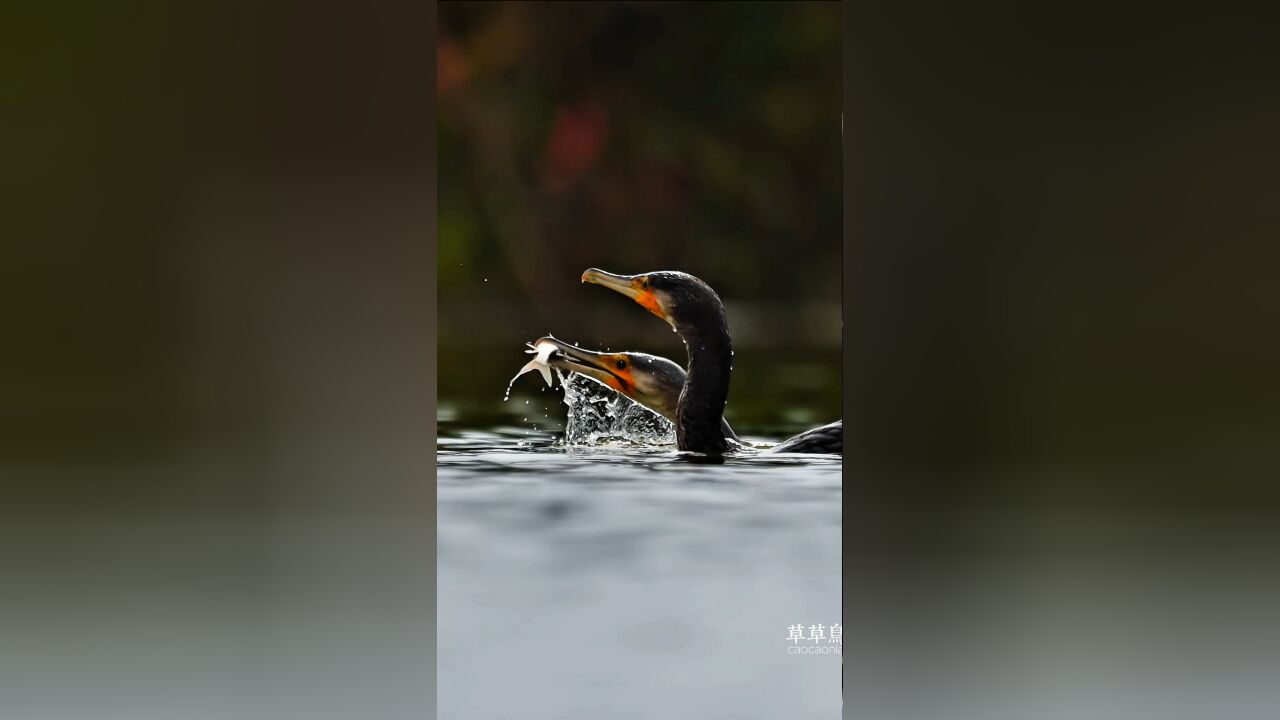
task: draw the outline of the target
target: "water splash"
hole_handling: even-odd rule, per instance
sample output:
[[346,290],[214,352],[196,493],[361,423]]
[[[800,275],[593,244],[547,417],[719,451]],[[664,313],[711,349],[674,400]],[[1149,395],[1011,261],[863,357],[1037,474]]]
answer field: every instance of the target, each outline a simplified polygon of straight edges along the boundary
[[564,403],[569,408],[562,445],[571,446],[618,444],[636,446],[671,445],[676,441],[675,428],[671,422],[589,377],[573,373],[566,374],[557,369],[556,374],[564,391]]

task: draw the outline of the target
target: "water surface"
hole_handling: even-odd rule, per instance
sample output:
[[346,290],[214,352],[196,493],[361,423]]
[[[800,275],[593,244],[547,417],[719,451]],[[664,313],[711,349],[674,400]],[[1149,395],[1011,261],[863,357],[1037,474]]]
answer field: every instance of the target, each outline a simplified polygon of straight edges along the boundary
[[[673,446],[598,439],[591,446],[565,445],[563,432],[518,424],[476,430],[458,422],[442,422],[438,442],[438,587],[439,709],[441,718],[835,718],[840,708],[840,655],[789,655],[788,626],[839,623],[841,606],[841,459],[837,456],[740,456],[712,464],[677,452]],[[744,436],[760,442],[782,439]]]

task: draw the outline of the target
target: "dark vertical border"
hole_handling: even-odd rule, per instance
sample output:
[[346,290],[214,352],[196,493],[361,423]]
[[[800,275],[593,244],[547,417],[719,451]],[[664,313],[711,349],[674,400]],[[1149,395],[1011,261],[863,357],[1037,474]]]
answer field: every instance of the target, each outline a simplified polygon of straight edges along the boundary
[[[853,16],[846,3],[841,3],[842,43],[842,190],[843,205],[842,222],[842,356],[843,376],[841,384],[843,409],[842,416],[845,428],[845,462],[842,467],[843,486],[842,499],[842,624],[847,627],[852,616],[848,606],[850,596],[849,585],[851,581],[850,566],[849,501],[852,475],[848,460],[856,445],[850,442],[852,433],[856,432],[854,395],[851,384],[856,372],[855,356],[852,352],[850,325],[852,299],[849,284],[854,275],[853,226],[851,215],[855,206],[854,197],[855,180],[854,165],[856,154],[853,140],[856,136],[850,132],[851,119],[856,121],[856,112],[851,99],[855,94],[854,88],[853,47],[851,25]],[[841,694],[844,698],[846,662],[842,660]],[[849,705],[844,702],[842,712],[843,717],[851,717]]]
[[1256,639],[1276,624],[1277,470],[1278,255],[1275,170],[1280,164],[1275,21],[1230,6],[1006,4],[994,7],[856,2],[844,4],[844,361],[845,365],[844,604],[847,689],[845,717],[892,718],[1196,716],[1206,706],[1250,717],[1277,703],[1274,684],[1252,669],[1276,666],[1276,646]]
[[[427,409],[434,424],[438,395],[437,372],[437,232],[437,138],[435,96],[437,21],[437,1],[428,2],[430,14],[426,33],[429,52],[427,76],[430,80],[432,92],[428,94],[426,131],[429,162],[429,194],[430,229],[426,267],[429,279],[428,313],[424,323],[425,331],[429,338],[431,350],[427,368],[430,379]],[[427,530],[423,558],[429,569],[430,604],[426,619],[430,626],[431,644],[429,650],[431,655],[429,684],[432,701],[431,714],[436,714],[438,645],[436,598],[437,508],[436,456],[434,442],[430,452],[431,473],[425,499],[426,509],[424,524]]]

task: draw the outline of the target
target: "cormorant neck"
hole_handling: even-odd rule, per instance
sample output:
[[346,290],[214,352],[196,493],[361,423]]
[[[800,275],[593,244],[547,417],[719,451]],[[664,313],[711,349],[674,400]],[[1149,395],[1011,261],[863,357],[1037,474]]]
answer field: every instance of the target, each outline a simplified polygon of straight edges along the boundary
[[678,447],[682,450],[709,453],[723,453],[729,448],[722,426],[723,412],[727,399],[733,354],[731,340],[726,329],[719,332],[681,334],[688,349],[689,365],[685,383],[677,407],[677,433]]

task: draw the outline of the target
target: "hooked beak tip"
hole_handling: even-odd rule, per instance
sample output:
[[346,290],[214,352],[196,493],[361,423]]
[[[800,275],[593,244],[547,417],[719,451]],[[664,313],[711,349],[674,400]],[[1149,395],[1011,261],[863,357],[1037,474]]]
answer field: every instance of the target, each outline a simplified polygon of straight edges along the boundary
[[597,284],[634,298],[638,292],[633,286],[633,276],[618,275],[595,268],[590,268],[582,273],[581,282],[586,283]]

